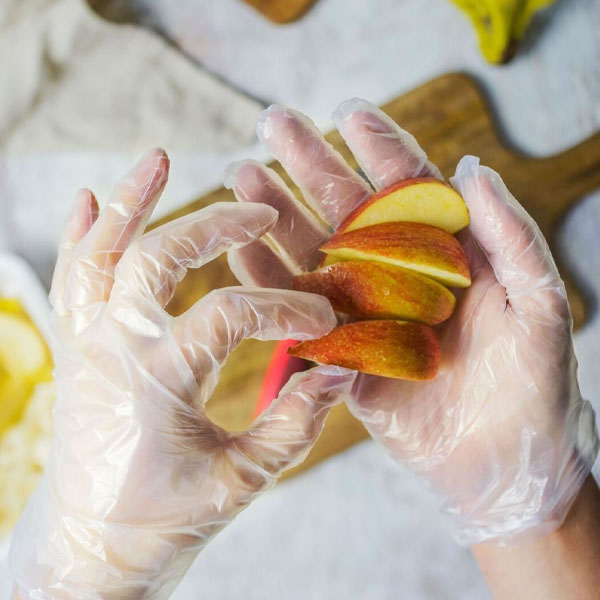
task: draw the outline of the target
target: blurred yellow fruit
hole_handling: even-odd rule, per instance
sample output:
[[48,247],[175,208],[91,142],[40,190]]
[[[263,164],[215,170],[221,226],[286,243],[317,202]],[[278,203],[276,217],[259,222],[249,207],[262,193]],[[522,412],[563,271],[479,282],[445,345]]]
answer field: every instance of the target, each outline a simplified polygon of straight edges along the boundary
[[0,437],[7,428],[19,419],[36,385],[41,382],[50,380],[52,368],[51,357],[44,341],[18,300],[7,298],[0,298]]
[[471,20],[478,36],[480,49],[487,61],[493,64],[498,64],[509,61],[514,54],[519,41],[521,40],[533,18],[538,11],[554,3],[557,0],[450,0]]

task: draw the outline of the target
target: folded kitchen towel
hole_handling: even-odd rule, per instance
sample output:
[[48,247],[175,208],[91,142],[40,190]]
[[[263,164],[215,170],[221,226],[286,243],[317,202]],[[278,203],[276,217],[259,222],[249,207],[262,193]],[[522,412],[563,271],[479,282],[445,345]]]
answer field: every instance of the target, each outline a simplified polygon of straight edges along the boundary
[[27,259],[48,285],[57,242],[77,187],[90,185],[102,204],[115,180],[143,152],[153,146],[164,146],[172,156],[178,156],[169,186],[159,210],[171,210],[217,182],[220,168],[234,150],[246,147],[254,138],[254,126],[261,104],[242,95],[199,67],[154,33],[136,25],[109,23],[98,16],[83,0],[1,0],[0,5],[0,191],[0,248],[15,251]]
[[231,89],[194,64],[158,36],[142,28],[128,24],[118,25],[106,22],[96,15],[83,0],[4,0],[0,5],[0,87],[0,151],[7,153],[40,153],[66,151],[139,151],[153,145],[163,144],[173,149],[195,151],[201,149],[228,150],[252,139],[255,116],[261,108],[258,104]]

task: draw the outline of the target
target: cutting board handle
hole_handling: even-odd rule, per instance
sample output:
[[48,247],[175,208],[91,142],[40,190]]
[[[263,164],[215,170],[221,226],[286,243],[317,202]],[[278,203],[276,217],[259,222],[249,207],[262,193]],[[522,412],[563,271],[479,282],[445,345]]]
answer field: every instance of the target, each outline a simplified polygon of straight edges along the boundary
[[539,160],[537,167],[544,173],[544,177],[540,180],[547,189],[560,204],[557,208],[557,217],[561,217],[572,204],[588,194],[600,188],[600,133],[596,133],[579,144],[556,156]]

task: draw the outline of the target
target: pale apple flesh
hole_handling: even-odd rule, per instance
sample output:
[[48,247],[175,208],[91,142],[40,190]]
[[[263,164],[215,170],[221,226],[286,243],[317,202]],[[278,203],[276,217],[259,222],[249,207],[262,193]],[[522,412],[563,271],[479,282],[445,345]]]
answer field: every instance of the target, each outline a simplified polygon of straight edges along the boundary
[[436,376],[439,366],[441,353],[439,341],[433,329],[423,324],[408,322],[384,320],[371,320],[352,323],[338,327],[325,336],[314,340],[304,341],[288,350],[289,354],[321,364],[335,365],[379,376],[418,381],[430,380]]
[[293,289],[322,295],[329,299],[334,310],[361,318],[378,319],[397,319],[415,321],[430,325],[439,324],[451,316],[455,305],[455,297],[447,288],[427,277],[397,266],[367,261],[342,262],[294,277],[292,284]]
[[450,186],[436,178],[419,178],[404,180],[375,194],[351,213],[339,227],[338,232],[345,232],[385,222],[406,221],[431,225],[452,234],[468,226],[470,221],[468,209],[462,197]]
[[319,267],[324,267],[338,263],[343,262],[346,259],[342,259],[330,254],[321,253],[322,255],[319,265]]
[[320,250],[329,255],[346,260],[364,260],[381,262],[397,266],[420,273],[451,287],[468,287],[471,283],[470,273],[467,258],[461,245],[454,237],[438,228],[419,223],[409,222],[392,222],[373,225],[359,229],[334,235]]

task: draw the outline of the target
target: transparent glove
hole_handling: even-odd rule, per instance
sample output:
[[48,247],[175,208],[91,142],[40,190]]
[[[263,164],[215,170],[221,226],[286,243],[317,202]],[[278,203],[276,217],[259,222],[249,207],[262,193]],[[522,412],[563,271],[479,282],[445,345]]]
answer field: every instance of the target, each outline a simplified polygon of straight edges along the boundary
[[163,151],[153,150],[118,184],[106,209],[99,215],[95,199],[86,189],[79,193],[60,249],[51,294],[54,311],[54,352],[58,394],[54,416],[55,438],[43,482],[32,497],[14,533],[9,561],[21,599],[56,599],[167,598],[199,550],[261,492],[273,484],[282,471],[302,461],[319,434],[329,409],[355,377],[351,372],[335,368],[319,368],[294,376],[268,412],[244,432],[230,433],[210,422],[203,409],[217,383],[221,366],[229,354],[246,336],[263,340],[287,338],[305,339],[327,333],[336,323],[330,304],[320,296],[279,290],[232,288],[214,290],[176,319],[163,310],[188,268],[198,268],[224,251],[257,239],[276,222],[277,212],[267,206],[220,203],[176,220],[142,236],[143,229],[167,180],[168,160]]
[[[361,374],[357,377],[349,407],[393,457],[417,472],[440,497],[443,508],[453,516],[457,541],[467,545],[492,539],[505,541],[521,534],[538,534],[558,527],[591,468],[598,446],[592,408],[579,394],[571,336],[571,319],[564,287],[543,236],[532,219],[511,195],[496,172],[480,165],[475,157],[463,157],[451,182],[463,196],[470,210],[471,226],[459,236],[469,256],[473,285],[460,292],[454,317],[437,328],[442,344],[442,364],[437,378],[430,382],[408,382]],[[442,177],[413,138],[373,105],[356,99],[344,102],[333,115],[337,126],[373,188],[355,173],[302,114],[275,106],[266,110],[259,119],[258,134],[288,172],[312,208],[334,228],[370,194],[406,178],[420,176]],[[270,233],[287,253],[285,261],[272,250],[268,261],[263,247],[255,243],[229,253],[230,264],[241,282],[276,286],[289,281],[295,272],[316,267],[318,260],[313,253],[325,231],[296,204],[280,177],[253,162],[242,162],[228,168],[226,182],[240,200],[266,203],[280,210],[280,220]],[[252,261],[257,252],[263,253],[261,263]],[[269,279],[277,270],[277,280]]]

